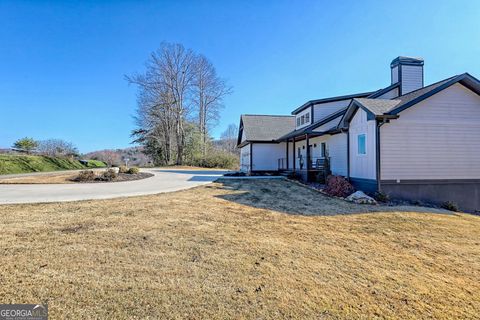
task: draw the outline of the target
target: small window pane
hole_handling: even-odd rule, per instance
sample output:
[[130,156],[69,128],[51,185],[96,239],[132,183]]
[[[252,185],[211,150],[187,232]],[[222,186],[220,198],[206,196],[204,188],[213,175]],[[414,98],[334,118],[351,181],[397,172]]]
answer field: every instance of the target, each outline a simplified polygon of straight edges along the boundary
[[308,112],[305,116],[305,119],[306,123],[309,123],[310,119],[310,115]]
[[297,118],[297,126],[300,126],[300,118]]
[[305,117],[303,114],[301,117],[301,124],[303,125],[305,122]]
[[357,136],[358,150],[358,154],[361,155],[365,155],[366,153],[366,136],[365,134],[361,134]]

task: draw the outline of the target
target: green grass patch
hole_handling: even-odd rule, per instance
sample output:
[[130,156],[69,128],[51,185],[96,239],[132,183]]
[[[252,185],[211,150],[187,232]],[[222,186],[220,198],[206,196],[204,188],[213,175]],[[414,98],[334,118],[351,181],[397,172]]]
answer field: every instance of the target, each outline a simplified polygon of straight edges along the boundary
[[69,170],[90,168],[105,167],[103,162],[95,160],[89,160],[86,165],[82,164],[80,161],[66,158],[60,158],[32,155],[0,155],[0,174],[15,174],[19,173],[42,172],[65,170]]

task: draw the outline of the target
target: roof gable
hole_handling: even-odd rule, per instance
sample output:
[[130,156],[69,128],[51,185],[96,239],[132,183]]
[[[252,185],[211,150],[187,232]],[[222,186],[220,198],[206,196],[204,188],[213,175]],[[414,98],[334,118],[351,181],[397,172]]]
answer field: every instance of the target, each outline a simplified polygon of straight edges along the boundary
[[348,95],[339,96],[320,99],[312,100],[308,101],[301,106],[294,110],[291,114],[294,115],[313,105],[316,105],[329,102],[333,102],[337,101],[353,99],[353,98],[366,97],[374,93],[375,92],[367,92],[365,93],[360,93]]
[[[274,142],[279,138],[295,129],[295,116],[261,115],[242,115],[241,117],[239,135],[237,142],[238,146],[246,142],[265,142],[270,141]],[[246,138],[244,142],[241,141],[242,133],[245,134]]]
[[364,109],[367,113],[370,120],[379,117],[394,117],[404,110],[447,88],[456,83],[460,83],[480,95],[480,81],[466,72],[460,75],[454,76],[435,83],[390,100],[386,99],[356,98],[352,100],[341,122],[342,125],[350,121],[358,108]]

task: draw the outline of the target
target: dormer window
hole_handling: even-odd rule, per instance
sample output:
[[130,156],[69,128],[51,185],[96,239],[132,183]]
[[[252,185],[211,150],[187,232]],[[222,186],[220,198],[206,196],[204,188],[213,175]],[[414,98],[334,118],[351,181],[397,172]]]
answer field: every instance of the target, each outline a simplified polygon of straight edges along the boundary
[[305,115],[302,115],[301,118],[301,124],[302,126],[305,122]]
[[300,126],[300,119],[298,116],[297,121],[297,127]]
[[310,113],[306,113],[305,116],[305,122],[308,123],[310,122]]

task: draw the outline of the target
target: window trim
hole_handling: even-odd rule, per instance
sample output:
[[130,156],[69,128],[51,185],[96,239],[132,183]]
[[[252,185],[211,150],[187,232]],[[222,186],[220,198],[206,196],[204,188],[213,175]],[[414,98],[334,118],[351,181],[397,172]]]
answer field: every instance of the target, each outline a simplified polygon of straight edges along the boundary
[[[366,133],[359,133],[361,134],[357,134],[357,156],[366,156],[367,154],[367,137]],[[363,137],[363,141],[364,147],[363,149],[364,153],[360,153],[360,137]]]

